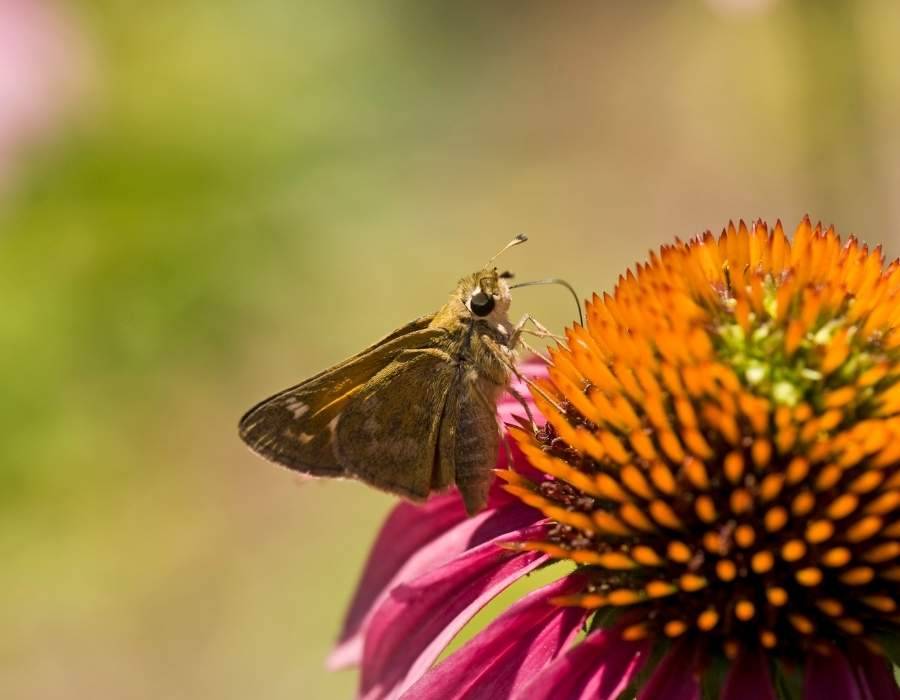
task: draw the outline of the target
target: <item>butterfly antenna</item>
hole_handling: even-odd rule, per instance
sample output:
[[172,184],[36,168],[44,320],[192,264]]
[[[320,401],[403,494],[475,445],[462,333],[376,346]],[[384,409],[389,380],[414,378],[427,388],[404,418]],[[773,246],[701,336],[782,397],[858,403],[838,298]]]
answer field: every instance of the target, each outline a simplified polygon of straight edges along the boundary
[[519,234],[509,242],[488,261],[488,265],[489,265],[504,252],[509,249],[516,246],[526,242],[528,239],[525,234]]
[[569,290],[575,300],[578,311],[580,325],[584,327],[584,319],[580,301],[577,293],[570,283],[560,278],[547,278],[545,279],[520,283],[510,286],[510,289],[514,289],[529,286],[548,285],[554,284],[562,286]]

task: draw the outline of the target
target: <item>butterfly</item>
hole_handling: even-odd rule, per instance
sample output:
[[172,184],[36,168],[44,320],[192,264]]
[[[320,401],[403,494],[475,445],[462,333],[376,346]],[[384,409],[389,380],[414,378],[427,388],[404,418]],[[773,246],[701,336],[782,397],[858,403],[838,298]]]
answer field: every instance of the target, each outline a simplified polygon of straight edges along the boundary
[[[413,501],[423,501],[432,493],[456,486],[470,516],[485,507],[500,440],[496,409],[498,399],[508,387],[515,367],[522,323],[513,325],[507,316],[511,301],[510,273],[500,272],[492,265],[495,255],[488,265],[462,278],[446,303],[436,313],[416,319],[352,357],[269,398],[250,409],[239,422],[239,434],[252,450],[269,460],[310,476],[352,478]],[[528,240],[520,234],[501,251]]]

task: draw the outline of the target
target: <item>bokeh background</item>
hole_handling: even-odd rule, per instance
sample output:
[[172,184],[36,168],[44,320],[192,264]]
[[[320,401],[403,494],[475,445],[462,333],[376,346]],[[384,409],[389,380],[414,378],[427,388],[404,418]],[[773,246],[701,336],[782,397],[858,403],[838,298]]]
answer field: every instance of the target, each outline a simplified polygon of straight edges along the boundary
[[[730,218],[782,218],[791,230],[805,211],[897,254],[900,243],[900,7],[896,0],[690,0],[620,3],[227,0],[83,1],[0,0],[0,695],[6,698],[350,698],[354,673],[328,674],[322,666],[372,538],[393,500],[353,483],[307,483],[250,455],[235,436],[236,420],[256,400],[336,361],[443,301],[456,282],[520,230],[532,239],[503,260],[522,279],[561,274],[584,294],[611,289],[619,272],[671,237],[720,228]],[[521,289],[513,311],[529,310],[558,330],[575,317],[571,301],[560,288]]]

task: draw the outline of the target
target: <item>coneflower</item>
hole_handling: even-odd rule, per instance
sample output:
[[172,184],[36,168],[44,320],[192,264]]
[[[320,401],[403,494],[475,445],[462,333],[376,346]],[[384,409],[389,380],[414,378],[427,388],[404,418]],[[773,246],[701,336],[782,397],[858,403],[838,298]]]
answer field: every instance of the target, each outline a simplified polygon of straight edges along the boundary
[[[552,350],[546,378],[535,379],[532,395],[546,422],[540,430],[510,429],[525,459],[498,472],[514,502],[498,498],[475,521],[430,522],[429,504],[403,526],[440,534],[402,553],[406,565],[430,550],[434,559],[404,577],[398,562],[370,603],[358,636],[362,643],[362,695],[367,698],[701,698],[899,698],[889,660],[900,625],[897,599],[900,565],[900,262],[885,267],[882,253],[804,220],[790,241],[779,224],[735,227],[665,247],[620,280],[613,293],[588,302],[586,326],[569,329],[565,343]],[[441,649],[479,607],[517,577],[557,561],[571,562],[559,580],[526,596],[444,662],[430,669]],[[457,548],[441,549],[438,540],[457,532]]]

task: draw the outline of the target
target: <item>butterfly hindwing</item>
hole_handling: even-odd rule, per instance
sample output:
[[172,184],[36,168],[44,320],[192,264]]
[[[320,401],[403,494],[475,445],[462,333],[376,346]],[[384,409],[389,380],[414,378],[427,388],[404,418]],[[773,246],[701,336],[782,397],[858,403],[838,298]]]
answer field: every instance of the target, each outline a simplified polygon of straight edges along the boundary
[[441,434],[442,463],[452,463],[454,479],[469,514],[473,514],[485,507],[487,500],[499,447],[500,433],[496,415],[496,403],[503,388],[474,373],[467,373],[462,376],[448,399],[445,411],[444,429]]
[[435,348],[422,348],[403,352],[348,401],[339,416],[335,430],[335,449],[339,461],[351,475],[381,489],[415,500],[424,500],[433,489],[432,474],[439,460],[438,443],[445,403],[458,377],[457,365],[447,353]]

